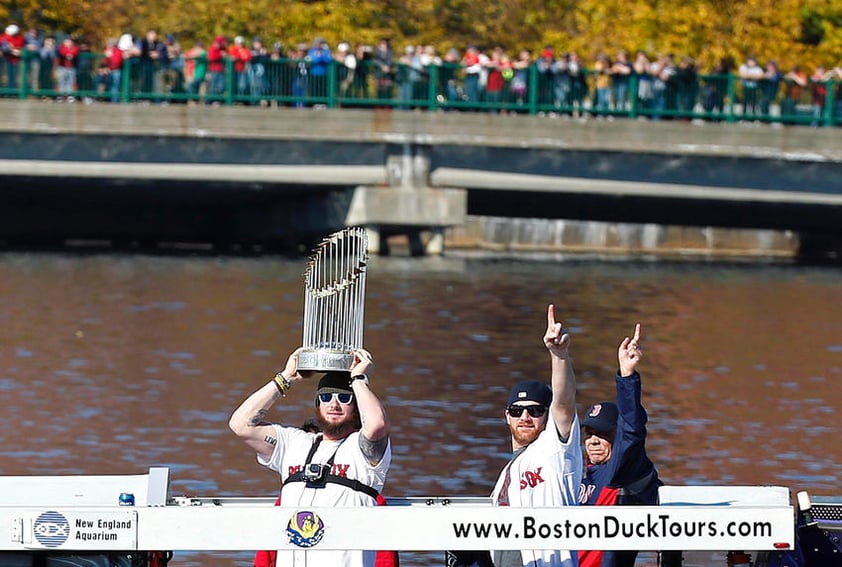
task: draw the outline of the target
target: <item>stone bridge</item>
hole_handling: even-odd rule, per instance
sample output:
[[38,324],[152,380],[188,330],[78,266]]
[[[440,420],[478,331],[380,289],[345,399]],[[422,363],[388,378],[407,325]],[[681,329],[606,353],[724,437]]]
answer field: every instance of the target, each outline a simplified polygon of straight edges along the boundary
[[408,233],[418,252],[441,253],[445,228],[462,226],[469,215],[788,231],[799,234],[803,254],[838,256],[842,246],[842,138],[835,129],[678,121],[580,120],[494,113],[238,107],[185,105],[90,104],[0,100],[3,119],[0,129],[0,239],[19,244],[54,239],[103,239],[116,241],[261,242],[300,247],[343,225],[368,226],[375,252],[386,235]]

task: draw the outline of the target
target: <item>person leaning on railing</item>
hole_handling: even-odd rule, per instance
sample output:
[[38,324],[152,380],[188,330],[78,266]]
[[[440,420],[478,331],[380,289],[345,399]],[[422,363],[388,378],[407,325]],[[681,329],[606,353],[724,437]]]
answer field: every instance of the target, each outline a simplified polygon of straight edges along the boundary
[[224,94],[225,88],[225,60],[227,49],[227,41],[226,37],[222,35],[217,35],[207,51],[207,60],[209,79],[208,94],[211,96],[220,96]]
[[197,40],[194,44],[185,54],[184,77],[188,94],[200,97],[204,95],[206,90],[205,83],[208,65],[208,57],[204,44],[201,40]]
[[[498,81],[476,83],[473,61],[480,61],[489,71],[487,56],[482,52],[463,58],[454,48],[438,63],[421,63],[420,77],[411,93],[411,106],[424,109],[453,109],[511,110],[532,114],[551,112],[599,114],[609,112],[613,117],[690,118],[730,121],[743,118],[830,127],[842,119],[839,87],[842,76],[838,71],[793,81],[791,73],[781,77],[773,60],[766,63],[761,78],[741,78],[728,58],[706,73],[701,73],[690,57],[683,57],[680,64],[651,63],[645,52],[639,51],[633,63],[612,66],[606,74],[599,74],[599,66],[584,68],[574,51],[560,56],[553,63],[550,73],[544,73],[527,49],[517,57],[503,57],[511,62],[511,69],[506,69],[504,91],[497,91]],[[402,104],[395,85],[397,66],[388,39],[381,40],[376,51],[361,43],[354,54],[356,69],[348,74],[341,61],[331,60],[328,65],[336,71],[320,77],[322,68],[302,52],[284,49],[277,42],[267,57],[264,81],[248,80],[245,91],[233,75],[241,68],[227,52],[225,36],[218,36],[208,50],[207,57],[194,59],[208,64],[207,94],[214,103],[237,104],[249,96],[249,101],[300,107],[349,105],[391,107]],[[93,87],[85,83],[84,62],[96,61],[105,54],[83,53],[70,62],[56,51],[54,38],[45,37],[41,51],[25,51],[21,71],[33,80],[26,83],[9,77],[4,90],[18,90],[21,96],[31,94],[69,98],[76,90],[88,92]],[[185,92],[195,101],[203,93],[189,87],[188,71],[177,68],[183,58],[188,65],[189,57],[175,56],[166,46],[151,63],[143,61],[140,42],[129,52],[122,48],[124,57],[123,74],[129,69],[128,92],[120,92],[120,99],[152,98],[157,101],[182,98]],[[149,82],[156,69],[174,77],[171,90],[159,88],[168,81]],[[600,97],[589,101],[589,82],[596,84]],[[259,68],[253,60],[248,72]],[[780,114],[772,106],[779,101]],[[784,93],[779,93],[780,82],[784,84]],[[352,75],[350,84],[341,80]],[[404,63],[403,70],[414,70]],[[426,80],[435,81],[431,89]]]
[[0,35],[0,50],[5,61],[6,81],[7,88],[15,89],[19,87],[18,79],[22,54],[25,42],[24,38],[16,24],[9,24],[5,29],[4,33]]

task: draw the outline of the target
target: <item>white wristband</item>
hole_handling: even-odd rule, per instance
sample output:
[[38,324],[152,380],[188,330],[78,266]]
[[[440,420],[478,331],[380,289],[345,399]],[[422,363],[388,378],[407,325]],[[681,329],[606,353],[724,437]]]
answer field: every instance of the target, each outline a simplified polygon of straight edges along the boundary
[[369,379],[367,375],[365,374],[362,374],[354,376],[351,377],[351,381],[352,383],[359,380],[363,382],[364,384],[369,385]]

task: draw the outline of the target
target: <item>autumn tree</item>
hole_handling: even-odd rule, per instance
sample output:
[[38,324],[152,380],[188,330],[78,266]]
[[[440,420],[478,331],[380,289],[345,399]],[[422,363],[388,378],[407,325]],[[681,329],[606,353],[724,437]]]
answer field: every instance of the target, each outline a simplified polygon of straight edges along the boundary
[[645,51],[653,55],[667,52],[695,58],[704,71],[725,57],[741,63],[750,54],[762,61],[776,59],[783,69],[798,63],[807,68],[820,64],[833,68],[842,60],[842,5],[824,0],[637,0],[508,0],[480,3],[463,0],[258,0],[240,4],[226,0],[112,0],[105,2],[90,0],[9,0],[0,4],[0,16],[23,27],[37,27],[48,33],[67,33],[87,38],[95,50],[109,38],[127,32],[140,37],[148,28],[175,35],[182,43],[220,35],[262,36],[266,42],[280,41],[287,46],[321,37],[333,45],[340,41],[374,43],[381,37],[390,37],[398,49],[404,44],[434,44],[441,52],[450,47],[462,49],[470,43],[489,48],[500,45],[511,51],[526,48],[537,50],[550,45],[558,51],[577,50],[588,63],[601,51],[613,56],[620,49]]

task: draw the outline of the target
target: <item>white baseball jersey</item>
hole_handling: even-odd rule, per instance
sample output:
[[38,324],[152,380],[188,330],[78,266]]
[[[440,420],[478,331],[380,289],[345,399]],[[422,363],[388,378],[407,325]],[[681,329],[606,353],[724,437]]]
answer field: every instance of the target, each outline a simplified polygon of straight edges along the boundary
[[[559,437],[557,428],[550,411],[547,427],[511,464],[502,470],[492,494],[492,502],[498,506],[501,498],[513,507],[553,507],[578,505],[578,493],[583,471],[583,460],[578,416],[575,416],[568,439],[564,443]],[[522,560],[524,567],[575,567],[577,563],[577,552],[569,550],[522,550]]]
[[[391,461],[391,447],[389,443],[381,460],[375,467],[370,464],[359,447],[359,432],[355,432],[339,442],[322,439],[310,463],[324,464],[333,456],[332,474],[356,480],[381,493]],[[308,488],[305,482],[292,482],[283,487],[281,494],[281,505],[300,508],[315,507],[340,507],[373,506],[377,503],[371,496],[343,485],[329,482],[322,488]],[[297,428],[274,424],[278,441],[271,457],[267,461],[258,455],[259,463],[279,473],[283,482],[292,474],[303,468],[309,452],[317,435]],[[306,561],[306,567],[373,567],[376,551],[278,551],[277,565],[292,567],[303,564],[301,560]]]

